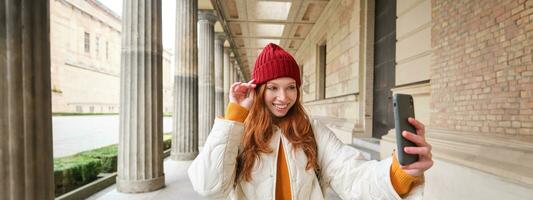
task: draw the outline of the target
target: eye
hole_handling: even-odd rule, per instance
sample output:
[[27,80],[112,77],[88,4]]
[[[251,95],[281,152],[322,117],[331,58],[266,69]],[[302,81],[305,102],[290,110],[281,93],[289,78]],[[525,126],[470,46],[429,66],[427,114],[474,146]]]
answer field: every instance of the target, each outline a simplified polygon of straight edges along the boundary
[[296,88],[296,86],[294,85],[290,85],[288,88],[288,89],[293,90],[297,89]]
[[267,86],[268,91],[269,90],[273,90],[274,91],[278,89],[276,86]]

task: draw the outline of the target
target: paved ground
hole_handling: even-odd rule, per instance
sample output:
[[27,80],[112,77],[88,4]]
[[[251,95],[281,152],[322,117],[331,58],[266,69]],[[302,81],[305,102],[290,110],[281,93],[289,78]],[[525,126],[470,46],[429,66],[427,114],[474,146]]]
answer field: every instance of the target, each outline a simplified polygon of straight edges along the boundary
[[107,189],[90,197],[89,199],[94,200],[94,199],[103,200],[111,199],[116,200],[141,200],[156,199],[160,200],[171,199],[205,199],[200,196],[193,191],[192,186],[189,180],[186,172],[191,162],[192,161],[173,161],[168,159],[164,161],[166,187],[160,190],[148,193],[134,194],[130,194],[120,193],[116,190],[116,186],[114,185]]
[[[110,199],[115,200],[164,200],[179,200],[184,199],[188,200],[197,199],[206,199],[203,198],[193,191],[191,184],[186,173],[191,161],[173,161],[168,159],[164,162],[166,185],[166,187],[160,190],[148,193],[136,194],[130,194],[120,193],[116,190],[116,186],[114,185],[88,198],[90,200],[106,200]],[[327,199],[335,200],[340,199],[334,192],[328,191]]]

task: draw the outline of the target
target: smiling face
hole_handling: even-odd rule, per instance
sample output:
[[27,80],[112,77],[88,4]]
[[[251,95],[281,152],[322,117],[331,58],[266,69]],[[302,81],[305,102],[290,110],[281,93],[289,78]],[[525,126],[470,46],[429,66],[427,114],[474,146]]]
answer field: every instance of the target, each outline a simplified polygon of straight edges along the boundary
[[295,80],[291,78],[287,77],[283,77],[268,81],[265,85],[266,89],[264,95],[264,101],[270,111],[274,116],[279,117],[284,117],[297,100],[298,92],[298,88]]

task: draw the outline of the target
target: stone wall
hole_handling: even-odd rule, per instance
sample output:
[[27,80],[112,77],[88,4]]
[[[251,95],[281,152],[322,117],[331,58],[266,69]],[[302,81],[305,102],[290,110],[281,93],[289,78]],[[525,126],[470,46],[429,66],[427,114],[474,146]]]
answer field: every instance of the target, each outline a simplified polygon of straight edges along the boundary
[[431,39],[431,0],[422,0],[420,1],[398,1],[396,11],[397,15],[396,26],[396,48],[395,87],[392,89],[394,93],[400,93],[409,94],[413,96],[415,107],[415,117],[427,126],[430,125],[429,115],[430,111],[430,86],[429,82],[430,76],[429,72],[432,66],[431,60],[432,56]]
[[353,94],[359,91],[357,82],[359,65],[357,56],[359,51],[359,13],[360,15],[359,1],[351,0],[331,0],[305,40],[302,45],[295,54],[296,59],[303,67],[304,72],[303,77],[305,83],[303,83],[304,94],[303,98],[305,102],[315,100],[317,100],[316,94],[317,88],[317,49],[318,45],[325,42],[327,46],[326,63],[326,73],[325,94],[326,98],[331,98],[349,94]]
[[[359,117],[358,113],[359,105],[357,96],[359,91],[359,73],[361,65],[359,61],[360,43],[360,29],[361,2],[356,0],[331,0],[304,41],[301,46],[295,54],[296,59],[303,69],[302,80],[302,99],[306,108],[311,116],[334,121],[345,130],[345,134],[351,137],[352,132],[359,122]],[[318,48],[320,44],[326,44],[325,94],[325,99],[320,99],[317,94],[318,88],[319,73],[318,64]]]
[[[118,113],[120,58],[120,19],[109,13],[93,1],[55,0],[50,2],[51,57],[52,89],[52,112],[99,112]],[[89,33],[89,51],[85,52],[85,33]]]

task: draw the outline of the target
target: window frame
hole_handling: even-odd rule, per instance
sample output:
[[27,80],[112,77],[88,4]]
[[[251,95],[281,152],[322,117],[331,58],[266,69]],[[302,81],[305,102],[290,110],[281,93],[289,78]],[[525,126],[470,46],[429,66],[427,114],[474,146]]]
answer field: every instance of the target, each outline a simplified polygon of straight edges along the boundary
[[86,53],[90,53],[90,33],[86,32],[84,32],[84,52]]
[[327,43],[325,40],[317,44],[317,92],[316,96],[318,100],[326,99],[326,78],[327,78],[326,74],[326,70],[327,64],[326,66],[327,47]]

